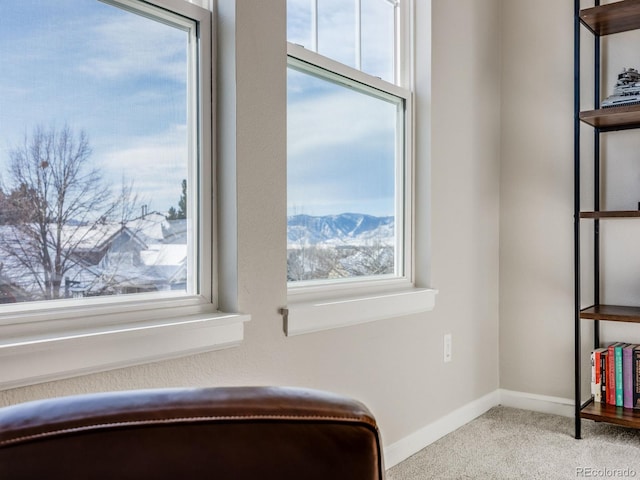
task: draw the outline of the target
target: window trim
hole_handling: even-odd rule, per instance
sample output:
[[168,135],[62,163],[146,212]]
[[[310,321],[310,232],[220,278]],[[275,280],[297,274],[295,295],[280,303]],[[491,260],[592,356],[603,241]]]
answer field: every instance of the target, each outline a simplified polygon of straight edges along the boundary
[[[79,331],[67,329],[54,335],[19,337],[0,343],[0,390],[18,387],[136,365],[237,346],[243,340],[244,322],[251,320],[249,315],[215,313],[208,315],[190,315],[168,318],[162,321],[156,320]],[[30,328],[37,327],[31,323]]]
[[345,327],[402,316],[416,314],[432,310],[435,305],[435,296],[438,290],[430,289],[411,288],[394,291],[386,291],[380,295],[370,291],[368,295],[362,295],[353,297],[329,298],[312,302],[303,302],[293,303],[281,310],[284,321],[284,331],[287,336],[293,336]]
[[299,284],[287,282],[287,306],[282,308],[284,333],[288,336],[310,333],[395,317],[403,316],[432,310],[435,306],[436,288],[417,288],[415,267],[416,261],[415,243],[416,221],[414,214],[415,198],[415,143],[414,139],[415,121],[413,88],[414,84],[413,20],[414,0],[389,2],[397,6],[395,20],[397,29],[395,83],[391,83],[341,63],[298,45],[287,42],[287,56],[297,62],[302,62],[401,98],[405,100],[404,125],[404,163],[396,166],[403,169],[404,206],[398,206],[402,211],[396,212],[396,218],[400,218],[404,229],[404,276],[392,278],[349,279],[338,282],[323,282]]
[[287,55],[291,58],[337,75],[390,94],[397,97],[406,98],[410,97],[410,91],[406,88],[386,81],[378,77],[374,77],[364,72],[307,49],[300,45],[287,42]]
[[195,34],[199,40],[196,49],[199,67],[191,87],[196,87],[199,94],[197,132],[200,156],[191,178],[198,178],[199,183],[197,208],[191,210],[199,218],[197,265],[201,293],[171,298],[158,298],[159,294],[140,294],[124,300],[104,297],[82,301],[82,305],[70,300],[56,300],[54,304],[17,304],[4,310],[0,317],[0,390],[42,382],[230,347],[243,341],[244,322],[251,320],[249,315],[220,313],[217,308],[217,249],[211,246],[216,236],[216,215],[212,199],[216,199],[214,159],[215,65],[215,13],[184,0],[109,0],[108,2],[129,9],[138,6],[142,12],[149,12],[149,5],[192,19],[196,23]]

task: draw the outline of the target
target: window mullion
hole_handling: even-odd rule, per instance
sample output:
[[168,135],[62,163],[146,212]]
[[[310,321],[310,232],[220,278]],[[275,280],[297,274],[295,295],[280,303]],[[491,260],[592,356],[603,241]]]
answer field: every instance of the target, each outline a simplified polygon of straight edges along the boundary
[[318,0],[311,0],[311,50],[318,53]]
[[404,53],[403,49],[404,39],[400,39],[400,35],[404,30],[404,22],[402,17],[399,13],[399,8],[397,3],[393,3],[394,17],[394,33],[393,38],[395,43],[394,48],[395,53],[394,70],[394,81],[397,85],[401,85],[403,78],[402,66],[404,62]]
[[362,71],[362,9],[361,0],[354,0],[355,4],[355,68]]

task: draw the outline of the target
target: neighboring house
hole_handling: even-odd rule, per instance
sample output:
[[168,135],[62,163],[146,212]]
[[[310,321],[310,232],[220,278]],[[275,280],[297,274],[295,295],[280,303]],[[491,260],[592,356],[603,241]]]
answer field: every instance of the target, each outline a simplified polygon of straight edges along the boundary
[[[77,297],[124,294],[186,288],[187,234],[187,220],[166,220],[164,215],[155,212],[122,224],[105,223],[88,226],[69,225],[62,233],[62,244],[71,246],[64,254],[71,260],[72,266],[66,273],[62,283],[60,295],[64,297]],[[21,301],[38,299],[40,290],[38,284],[44,276],[43,271],[35,274],[27,268],[17,255],[7,253],[8,248],[2,247],[20,243],[20,232],[9,225],[0,228],[4,240],[0,244],[0,261],[4,265],[0,277],[0,301]],[[20,296],[12,295],[12,291],[20,291]],[[14,238],[10,245],[7,238]]]
[[28,293],[18,286],[13,283],[9,278],[2,274],[2,267],[0,264],[0,304],[15,303],[25,301],[29,299]]

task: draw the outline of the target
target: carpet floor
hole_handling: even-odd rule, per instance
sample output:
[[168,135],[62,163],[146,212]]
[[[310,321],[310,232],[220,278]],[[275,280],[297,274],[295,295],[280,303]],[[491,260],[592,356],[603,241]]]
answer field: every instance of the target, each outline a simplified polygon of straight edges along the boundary
[[387,471],[387,480],[508,479],[538,479],[551,480],[589,478],[635,478],[640,480],[640,429],[630,429],[586,420],[582,421],[582,440],[574,439],[574,422],[572,418],[499,406],[449,434]]

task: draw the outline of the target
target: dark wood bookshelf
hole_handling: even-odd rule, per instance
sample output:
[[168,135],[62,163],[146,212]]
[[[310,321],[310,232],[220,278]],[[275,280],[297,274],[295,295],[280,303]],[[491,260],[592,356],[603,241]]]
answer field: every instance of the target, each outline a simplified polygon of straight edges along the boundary
[[604,404],[597,402],[591,402],[581,409],[580,414],[581,418],[610,423],[635,428],[640,428],[640,410],[636,409],[631,409]]
[[640,307],[611,305],[595,305],[582,309],[580,312],[580,318],[584,319],[612,321],[638,323],[640,323]]
[[598,211],[596,212],[590,211],[580,212],[580,218],[589,219],[595,219],[618,218],[640,218],[640,210],[632,210],[628,211]]
[[640,28],[640,0],[625,0],[610,4],[584,9],[580,11],[580,20],[597,35],[601,36],[624,32]]
[[623,106],[607,108],[580,112],[580,120],[595,128],[606,129],[616,129],[640,127],[640,105],[628,105]]
[[[575,439],[581,438],[581,420],[586,419],[640,429],[640,409],[630,409],[594,402],[593,398],[586,404],[582,403],[583,383],[582,372],[584,368],[585,357],[581,347],[584,343],[581,332],[583,322],[593,320],[591,336],[595,345],[600,345],[601,326],[609,322],[640,323],[640,306],[605,305],[598,303],[602,291],[599,219],[629,219],[640,218],[640,205],[638,210],[603,211],[595,203],[592,211],[583,211],[581,207],[581,170],[582,162],[581,132],[585,125],[592,126],[595,137],[591,150],[594,168],[591,192],[598,198],[599,190],[605,183],[601,174],[601,149],[600,134],[607,132],[640,129],[640,105],[619,105],[615,107],[581,111],[581,78],[586,65],[582,65],[580,45],[583,30],[592,33],[594,60],[588,76],[599,80],[602,76],[602,65],[606,65],[609,49],[601,49],[601,37],[634,30],[640,30],[640,0],[621,0],[603,5],[592,1],[598,6],[583,9],[584,1],[574,0],[574,113],[576,121],[574,125],[574,202],[575,291],[574,316],[574,345]],[[584,309],[581,296],[581,260],[588,258],[581,256],[581,219],[593,219],[595,223],[593,230],[593,248],[590,254],[594,262],[592,281],[594,304]],[[593,106],[599,106],[603,91],[602,85],[596,81],[593,97]]]

